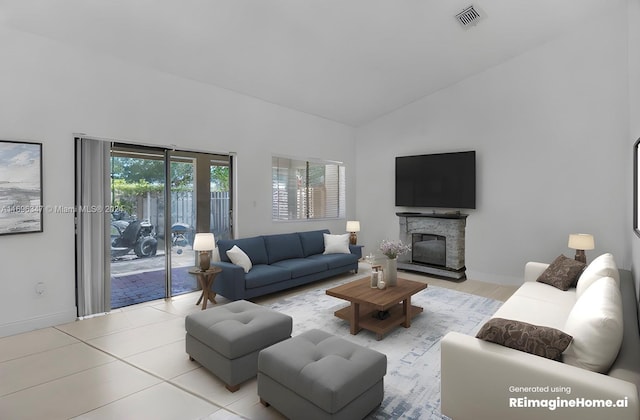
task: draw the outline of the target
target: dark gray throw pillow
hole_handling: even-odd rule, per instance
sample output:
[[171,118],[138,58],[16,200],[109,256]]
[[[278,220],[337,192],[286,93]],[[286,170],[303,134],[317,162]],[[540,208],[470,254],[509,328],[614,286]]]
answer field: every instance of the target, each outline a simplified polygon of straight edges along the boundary
[[548,284],[564,291],[568,290],[571,287],[575,287],[579,277],[587,265],[582,262],[561,255],[556,258],[538,278],[537,281],[543,283]]
[[497,318],[493,318],[486,322],[477,334],[476,338],[491,342],[522,351],[554,360],[561,361],[562,352],[568,347],[572,340],[572,336],[554,328],[534,325],[520,321]]

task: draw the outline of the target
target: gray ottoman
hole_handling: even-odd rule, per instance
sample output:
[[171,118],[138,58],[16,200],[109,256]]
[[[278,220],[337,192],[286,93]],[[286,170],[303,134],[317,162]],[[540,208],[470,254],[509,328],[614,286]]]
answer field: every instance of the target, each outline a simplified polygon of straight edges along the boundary
[[292,321],[291,317],[247,301],[242,300],[188,315],[185,320],[186,336],[186,351],[192,360],[196,360],[224,382],[229,391],[234,392],[238,390],[241,383],[257,375],[258,351],[290,337],[292,329]]
[[288,418],[323,419],[343,419],[350,420],[363,418],[381,404],[384,395],[383,378],[386,373],[387,363],[386,355],[319,330],[311,330],[262,350],[259,355],[258,368],[258,394],[262,403],[267,406],[271,405]]

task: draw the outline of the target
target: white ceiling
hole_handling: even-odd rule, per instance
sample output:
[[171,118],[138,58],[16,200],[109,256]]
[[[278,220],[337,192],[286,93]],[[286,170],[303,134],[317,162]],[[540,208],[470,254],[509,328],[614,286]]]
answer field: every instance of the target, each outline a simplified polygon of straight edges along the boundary
[[[619,6],[625,0],[0,0],[0,24],[106,54],[172,74],[249,95],[266,101],[354,126],[360,125],[497,64],[562,34],[585,19]],[[473,3],[485,17],[474,27],[464,30],[453,17]]]

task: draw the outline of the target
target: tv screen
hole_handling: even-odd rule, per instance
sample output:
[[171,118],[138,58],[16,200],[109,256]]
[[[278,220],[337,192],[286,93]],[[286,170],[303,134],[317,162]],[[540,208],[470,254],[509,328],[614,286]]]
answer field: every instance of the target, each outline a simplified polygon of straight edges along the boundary
[[476,185],[475,176],[476,172],[475,157],[475,151],[429,154],[412,156],[396,157],[396,206],[476,209]]

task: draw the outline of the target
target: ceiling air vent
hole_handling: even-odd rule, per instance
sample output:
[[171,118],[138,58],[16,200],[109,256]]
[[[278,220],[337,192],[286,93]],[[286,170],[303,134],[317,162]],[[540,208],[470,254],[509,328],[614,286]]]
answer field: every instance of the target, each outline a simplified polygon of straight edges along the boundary
[[482,16],[476,8],[472,4],[456,15],[456,18],[461,25],[466,28],[473,26],[478,23]]

